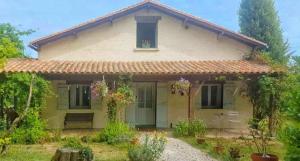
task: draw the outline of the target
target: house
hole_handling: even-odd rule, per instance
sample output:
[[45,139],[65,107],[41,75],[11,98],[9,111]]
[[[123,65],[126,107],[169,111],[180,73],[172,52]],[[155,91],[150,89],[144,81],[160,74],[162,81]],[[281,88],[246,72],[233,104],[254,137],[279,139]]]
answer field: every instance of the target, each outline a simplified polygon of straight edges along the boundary
[[[270,66],[245,59],[257,49],[265,48],[266,44],[257,40],[229,30],[194,16],[181,12],[155,1],[147,0],[101,17],[97,18],[31,42],[29,46],[38,52],[38,59],[15,59],[9,60],[5,68],[5,72],[32,72],[41,74],[51,81],[55,95],[48,98],[46,106],[41,115],[47,120],[49,128],[104,128],[107,121],[107,107],[98,100],[92,100],[90,93],[90,84],[95,81],[104,79],[111,84],[120,75],[129,74],[133,76],[132,88],[136,97],[135,102],[122,112],[122,118],[131,125],[137,127],[141,126],[163,128],[169,128],[175,125],[179,120],[199,118],[205,121],[208,127],[241,128],[246,128],[248,120],[252,117],[253,106],[246,97],[241,95],[239,91],[246,85],[237,78],[241,76],[254,77],[271,72]],[[189,80],[192,84],[189,95],[172,94],[172,84],[181,78]],[[226,76],[227,80],[216,79]]]

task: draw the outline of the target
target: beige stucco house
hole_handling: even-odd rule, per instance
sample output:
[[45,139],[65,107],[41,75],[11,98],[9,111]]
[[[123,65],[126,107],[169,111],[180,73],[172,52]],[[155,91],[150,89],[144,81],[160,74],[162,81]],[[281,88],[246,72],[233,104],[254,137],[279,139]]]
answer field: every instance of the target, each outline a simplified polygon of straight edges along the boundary
[[[147,0],[137,4],[64,30],[36,40],[30,43],[30,47],[38,52],[38,59],[14,59],[9,61],[5,68],[5,72],[34,72],[43,75],[51,82],[55,95],[48,98],[46,106],[43,111],[42,116],[47,120],[49,128],[103,128],[107,122],[106,107],[101,101],[91,99],[90,91],[90,84],[105,77],[107,82],[114,82],[120,74],[129,74],[133,76],[132,86],[136,98],[134,103],[123,111],[123,120],[133,126],[151,126],[159,128],[169,128],[173,126],[180,120],[198,118],[203,119],[209,127],[240,128],[246,128],[248,120],[252,117],[253,106],[246,97],[242,97],[239,91],[244,85],[237,77],[242,76],[257,76],[270,72],[270,68],[265,65],[245,59],[257,49],[266,47],[265,43],[229,30],[194,16],[179,11],[154,1]],[[181,78],[189,80],[192,84],[189,95],[172,94],[171,87],[174,82]],[[217,80],[221,76],[226,76],[227,80]]]

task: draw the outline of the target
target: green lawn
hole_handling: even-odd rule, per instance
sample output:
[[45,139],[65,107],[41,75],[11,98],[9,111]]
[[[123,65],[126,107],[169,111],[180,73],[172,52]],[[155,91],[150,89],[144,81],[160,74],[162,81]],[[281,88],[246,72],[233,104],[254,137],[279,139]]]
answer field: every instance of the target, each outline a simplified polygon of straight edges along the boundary
[[[214,158],[215,158],[222,161],[231,161],[228,150],[230,146],[238,146],[242,157],[240,161],[247,161],[251,160],[250,156],[254,150],[255,153],[255,148],[251,142],[246,141],[239,139],[221,139],[222,144],[225,148],[224,153],[220,155],[215,153],[212,148],[216,145],[216,139],[210,138],[206,139],[206,143],[201,145],[197,144],[195,138],[193,137],[182,137],[178,139],[180,139],[203,151],[207,153]],[[283,160],[284,155],[285,151],[284,145],[280,143],[276,141],[277,142],[272,142],[269,148],[272,154],[276,154],[279,158],[279,160]]]
[[[59,144],[57,143],[50,143],[52,144],[48,144],[40,145],[42,144],[30,145],[13,145],[9,146],[9,148],[8,153],[2,156],[0,156],[0,160],[3,161],[50,161],[56,150],[59,146]],[[126,145],[122,145],[114,146],[108,145],[105,143],[92,143],[88,145],[93,149],[93,150],[95,157],[95,161],[119,161],[128,160],[127,155]]]

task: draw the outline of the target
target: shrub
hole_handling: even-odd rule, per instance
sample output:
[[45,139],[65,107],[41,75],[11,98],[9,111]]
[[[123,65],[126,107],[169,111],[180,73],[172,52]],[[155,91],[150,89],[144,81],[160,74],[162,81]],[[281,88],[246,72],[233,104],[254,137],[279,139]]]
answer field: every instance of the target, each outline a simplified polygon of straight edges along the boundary
[[92,161],[94,157],[92,149],[90,147],[86,146],[86,147],[81,148],[80,153],[79,151],[80,156],[83,161]]
[[280,136],[283,141],[287,146],[288,147],[287,150],[285,157],[285,160],[288,161],[300,160],[300,128],[295,127],[291,126],[284,128],[282,132],[281,130]]
[[109,122],[106,127],[100,132],[99,137],[99,141],[107,142],[109,144],[113,144],[125,142],[129,142],[133,137],[134,135],[134,131],[126,124],[122,122]]
[[159,136],[157,135],[153,137],[150,137],[148,134],[147,136],[146,134],[145,139],[142,145],[138,145],[132,146],[128,149],[128,156],[130,160],[131,161],[152,161],[156,160],[160,157],[163,152],[165,148],[166,140],[163,136]]
[[94,157],[92,149],[88,146],[83,146],[79,138],[73,137],[70,137],[66,138],[64,143],[63,146],[65,148],[70,148],[79,150],[80,158],[84,161],[92,161]]
[[179,121],[177,125],[176,125],[174,130],[173,132],[174,136],[178,136],[176,137],[183,136],[188,136],[189,134],[189,123],[186,121]]
[[68,148],[80,149],[84,147],[83,146],[81,143],[80,139],[75,137],[67,137],[65,140],[65,141],[63,145],[63,147]]
[[204,136],[206,132],[206,127],[205,123],[201,120],[199,119],[194,119],[196,120],[186,121],[179,121],[175,128],[173,132],[174,136],[180,137],[181,136],[192,136],[199,135]]
[[30,111],[24,120],[18,128],[12,133],[11,138],[13,143],[24,144],[32,144],[40,142],[47,134],[45,130],[45,122],[40,119],[38,112],[32,111]]
[[197,119],[190,121],[189,126],[189,135],[192,136],[198,135],[203,136],[206,134],[206,127],[205,123],[201,120],[200,119]]

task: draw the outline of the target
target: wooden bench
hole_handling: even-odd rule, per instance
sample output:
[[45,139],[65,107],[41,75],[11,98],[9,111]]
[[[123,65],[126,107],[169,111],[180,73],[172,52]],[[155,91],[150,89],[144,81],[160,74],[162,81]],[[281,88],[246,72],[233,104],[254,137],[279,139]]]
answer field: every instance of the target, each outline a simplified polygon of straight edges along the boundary
[[93,128],[93,121],[94,113],[66,113],[64,123],[65,128],[68,124],[73,123],[90,123],[90,127],[86,127],[89,128]]

